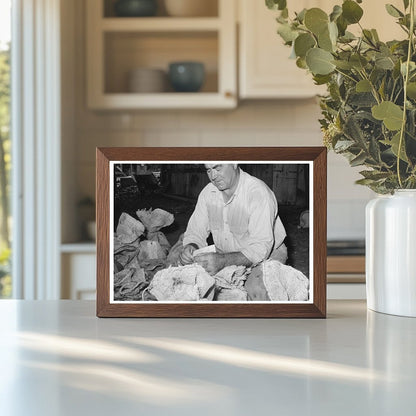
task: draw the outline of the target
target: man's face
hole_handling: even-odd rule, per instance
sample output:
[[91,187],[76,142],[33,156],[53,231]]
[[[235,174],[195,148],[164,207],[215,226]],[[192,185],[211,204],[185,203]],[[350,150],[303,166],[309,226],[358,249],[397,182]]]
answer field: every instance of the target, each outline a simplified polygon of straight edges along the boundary
[[223,191],[232,188],[236,181],[238,176],[237,173],[237,164],[205,164],[208,176],[211,182],[221,191]]

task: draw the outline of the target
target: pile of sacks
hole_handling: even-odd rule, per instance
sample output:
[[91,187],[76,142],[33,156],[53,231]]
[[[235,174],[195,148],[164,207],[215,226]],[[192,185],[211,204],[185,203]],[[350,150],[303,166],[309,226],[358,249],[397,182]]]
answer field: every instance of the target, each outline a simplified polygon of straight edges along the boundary
[[274,260],[265,261],[252,269],[241,266],[227,266],[214,276],[210,276],[198,263],[179,267],[178,259],[183,245],[183,235],[172,248],[161,229],[172,224],[175,216],[161,209],[136,211],[138,220],[124,212],[121,216],[114,237],[114,300],[197,301],[230,301],[234,302],[249,301],[306,301],[309,297],[309,279],[299,271]]
[[168,212],[158,208],[159,209],[139,210],[136,213],[138,220],[124,212],[120,217],[114,238],[114,300],[139,300],[142,292],[157,271],[162,269],[170,264],[174,254],[180,252],[175,244],[175,250],[169,258],[172,249],[161,229],[172,224],[174,220],[174,216]]
[[215,276],[211,276],[200,266],[196,264],[168,268],[157,272],[147,290],[157,301],[212,301],[210,300],[235,302],[254,301],[307,301],[309,297],[309,280],[304,274],[290,266],[285,265],[275,260],[267,260],[252,269],[241,266],[228,266],[218,272]]

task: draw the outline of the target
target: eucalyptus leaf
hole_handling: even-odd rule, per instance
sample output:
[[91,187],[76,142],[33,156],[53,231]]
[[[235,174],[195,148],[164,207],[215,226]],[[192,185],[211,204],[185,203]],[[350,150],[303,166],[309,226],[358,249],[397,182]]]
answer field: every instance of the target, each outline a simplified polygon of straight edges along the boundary
[[368,61],[362,56],[356,53],[352,55],[349,61],[353,67],[359,70],[363,69],[368,63]]
[[407,84],[407,97],[411,99],[416,100],[416,82],[411,82]]
[[398,157],[403,161],[408,162],[408,158],[406,154],[405,145],[405,140],[402,140],[402,145],[400,148],[400,156],[398,156],[399,152],[400,138],[400,132],[399,132],[395,135],[394,135],[390,143],[389,144],[393,153],[396,157]]
[[285,18],[282,14],[276,18],[276,21],[280,24],[288,24],[288,21],[286,16]]
[[302,11],[296,14],[296,17],[298,21],[303,23],[304,21],[305,15],[307,10],[305,7]]
[[356,115],[351,115],[346,121],[344,128],[345,135],[351,140],[358,144],[360,150],[366,147],[366,140],[363,131],[360,126],[361,119]]
[[332,13],[329,16],[331,22],[335,22],[342,14],[342,7],[338,5],[334,5]]
[[318,37],[318,44],[320,48],[325,50],[329,52],[333,52],[334,50],[334,45],[331,39],[329,31],[329,30],[328,26],[327,29],[319,34]]
[[350,147],[354,145],[354,142],[350,140],[338,140],[334,146],[333,146],[335,151],[339,152],[343,152],[347,151]]
[[338,34],[338,28],[335,22],[329,22],[328,26],[329,34],[331,41],[335,48],[337,42]]
[[323,85],[329,83],[331,79],[331,77],[330,75],[326,75],[314,74],[313,79],[316,85]]
[[359,92],[371,92],[372,89],[371,84],[368,80],[365,79],[360,81],[356,84],[356,91]]
[[296,59],[296,63],[297,67],[301,68],[302,69],[306,69],[308,68],[306,62],[305,58],[303,57],[299,57]]
[[397,18],[405,16],[404,15],[401,11],[391,4],[386,4],[385,7],[388,13],[392,16]]
[[298,35],[297,31],[292,29],[292,27],[288,24],[280,24],[278,28],[278,33],[287,44],[289,44],[296,39]]
[[364,178],[368,179],[377,180],[384,179],[388,178],[391,174],[392,173],[386,172],[382,172],[375,170],[371,170],[369,171],[363,171],[359,172]]
[[348,23],[342,14],[341,17],[340,15],[336,21],[339,33],[341,37],[345,35],[347,27],[348,27]]
[[353,167],[359,166],[363,164],[367,158],[367,157],[364,151],[354,158],[350,160],[350,166]]
[[371,29],[371,31],[373,38],[376,42],[379,42],[380,40],[376,29]]
[[333,55],[329,52],[319,48],[313,48],[308,51],[306,55],[306,62],[310,71],[315,75],[316,74],[322,75],[326,75],[334,71],[335,65],[332,63],[333,59]]
[[381,157],[380,150],[377,139],[373,136],[371,136],[369,142],[369,152],[371,157],[373,161],[376,166],[379,166],[381,161]]
[[338,68],[342,70],[348,70],[352,69],[352,65],[350,62],[342,60],[333,60],[332,63]]
[[283,10],[287,5],[287,1],[285,0],[265,0],[265,3],[268,8],[272,10]]
[[[406,75],[406,63],[401,63],[400,67],[400,71],[403,77],[404,76]],[[416,70],[416,64],[414,62],[410,62],[409,65],[409,73],[411,73]]]
[[323,10],[319,8],[312,8],[307,10],[305,14],[304,23],[307,28],[313,33],[318,36],[321,33],[328,29],[327,28],[329,19],[327,14]]
[[372,45],[374,45],[376,42],[371,31],[370,30],[364,29],[363,32],[364,37],[367,42]]
[[375,119],[383,121],[384,124],[389,130],[394,131],[401,129],[403,115],[403,111],[400,106],[397,105],[390,101],[384,101],[377,105],[372,108],[372,114]]
[[294,45],[294,49],[297,56],[300,57],[304,58],[309,49],[313,48],[316,44],[316,42],[314,38],[311,34],[307,33],[301,33],[295,40]]
[[393,70],[394,68],[395,62],[394,62],[392,57],[378,56],[375,60],[375,64],[378,68],[386,70]]
[[350,0],[346,0],[342,5],[342,9],[343,11],[342,15],[346,21],[350,24],[353,24],[358,23],[363,15],[363,9],[354,1]]
[[[338,41],[344,43],[349,43],[357,39],[355,35],[352,33],[348,31],[345,31],[344,35],[338,38]],[[339,28],[337,24],[337,28],[339,32]]]
[[384,78],[383,78],[379,88],[378,91],[378,92],[380,96],[383,100],[386,100],[386,96],[385,92],[386,82],[385,83],[386,79]]

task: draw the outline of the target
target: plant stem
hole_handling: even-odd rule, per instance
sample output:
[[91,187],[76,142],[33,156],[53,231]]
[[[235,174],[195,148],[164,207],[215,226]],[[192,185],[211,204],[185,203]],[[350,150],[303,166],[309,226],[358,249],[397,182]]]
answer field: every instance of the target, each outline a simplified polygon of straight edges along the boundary
[[404,94],[403,113],[398,150],[397,159],[397,172],[400,189],[404,187],[403,186],[400,171],[400,158],[403,144],[406,125],[407,98],[407,85],[409,77],[409,73],[410,63],[412,55],[413,44],[414,30],[414,0],[410,0],[410,24],[407,60],[406,61],[406,70],[404,78]]
[[348,78],[354,82],[355,83],[359,82],[358,81],[349,75],[343,72],[337,68],[335,68],[335,71],[339,73],[347,78]]

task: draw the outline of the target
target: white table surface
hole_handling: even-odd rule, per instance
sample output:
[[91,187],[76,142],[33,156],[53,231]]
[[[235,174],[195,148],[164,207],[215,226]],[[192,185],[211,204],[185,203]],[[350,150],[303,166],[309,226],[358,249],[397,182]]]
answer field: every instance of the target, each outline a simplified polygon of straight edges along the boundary
[[0,301],[0,416],[97,415],[282,415],[416,415],[416,319],[391,316],[368,311],[363,301],[329,301],[327,320],[229,319],[99,319],[95,317],[95,301]]

